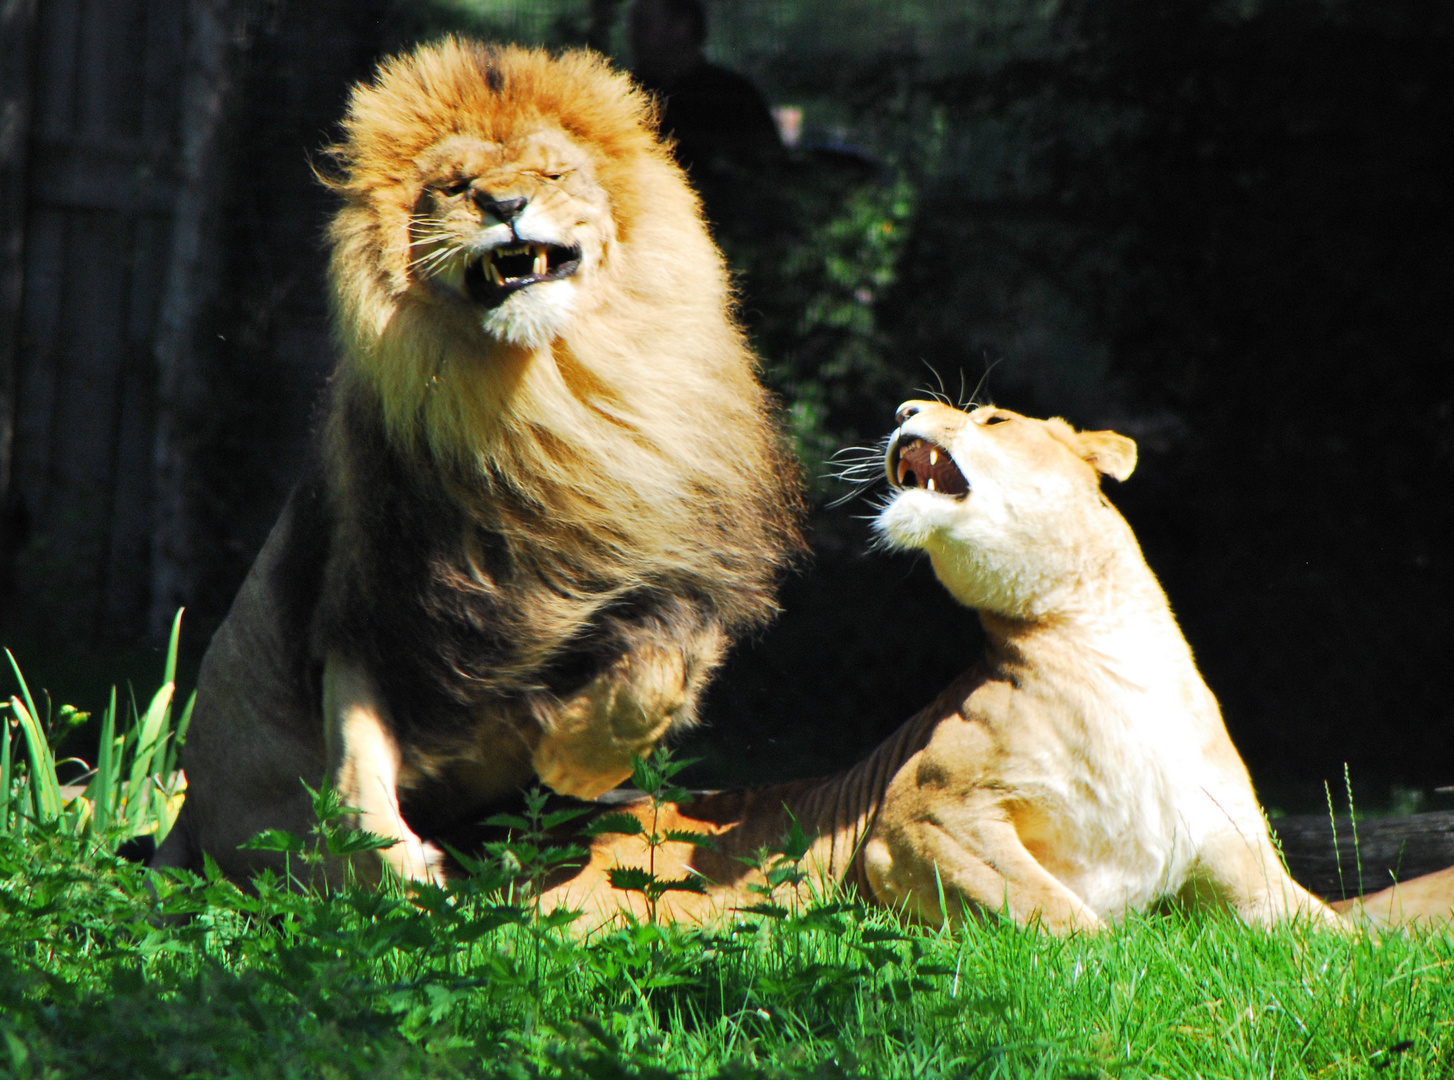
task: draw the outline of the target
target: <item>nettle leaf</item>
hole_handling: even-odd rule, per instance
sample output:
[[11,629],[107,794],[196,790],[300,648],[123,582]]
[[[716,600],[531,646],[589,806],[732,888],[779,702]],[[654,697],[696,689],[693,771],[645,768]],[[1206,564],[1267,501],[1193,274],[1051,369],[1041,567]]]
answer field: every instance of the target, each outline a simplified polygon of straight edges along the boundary
[[563,863],[569,863],[582,858],[587,855],[586,849],[578,845],[565,845],[567,846],[547,848],[540,855],[538,861],[541,866],[548,867]]
[[801,860],[807,853],[811,846],[812,840],[805,832],[796,818],[790,816],[791,824],[782,841],[781,852],[784,857],[794,862]]
[[561,906],[547,913],[537,915],[534,920],[534,928],[542,930],[553,930],[563,928],[580,917],[583,912],[579,910]]
[[[665,779],[660,769],[647,758],[637,755],[632,756],[632,776],[633,784],[640,790],[648,795],[656,795]],[[658,756],[665,758],[664,754]]]
[[615,867],[608,870],[608,878],[613,888],[624,891],[646,892],[653,882],[653,875],[644,869],[623,867]]
[[765,873],[765,877],[771,887],[776,887],[785,883],[791,883],[795,884],[805,879],[807,875],[798,869],[796,864],[790,864],[785,866],[776,866]]
[[541,828],[546,831],[553,830],[563,824],[590,812],[593,808],[589,806],[561,809],[544,815],[541,819]]
[[329,828],[324,831],[325,846],[330,855],[344,856],[364,851],[385,849],[395,845],[396,840],[364,829],[349,829]]
[[638,835],[644,833],[645,829],[641,821],[632,815],[622,812],[614,812],[603,815],[588,824],[581,830],[585,836],[596,836],[605,833],[628,835]]
[[784,918],[790,914],[789,909],[776,904],[767,903],[756,904],[738,907],[733,910],[746,914],[754,914],[777,919]]
[[262,831],[240,845],[239,849],[250,850],[276,851],[287,853],[301,853],[304,849],[304,843],[301,838],[290,832],[279,829],[271,829]]
[[864,943],[873,943],[889,941],[913,941],[910,936],[898,931],[883,929],[866,928],[861,931],[860,938]]
[[436,841],[459,865],[468,877],[474,878],[490,870],[496,869],[493,865],[472,855],[462,852],[446,842]]
[[460,944],[467,944],[506,925],[524,925],[529,922],[530,914],[524,907],[517,905],[495,905],[486,910],[483,915],[463,922],[453,932],[453,939]]
[[714,837],[706,833],[690,830],[667,830],[664,835],[665,840],[687,843],[695,847],[712,850],[716,850],[717,845]]
[[361,812],[358,808],[344,805],[340,794],[329,784],[325,782],[316,791],[305,782],[300,781],[310,797],[315,817],[318,822],[325,824],[347,814],[356,814]]
[[658,895],[670,891],[688,892],[700,894],[704,894],[706,890],[704,881],[699,877],[692,876],[676,879],[659,879],[653,882],[653,888]]
[[524,831],[530,829],[530,824],[525,818],[510,814],[500,813],[491,816],[483,821],[483,825]]

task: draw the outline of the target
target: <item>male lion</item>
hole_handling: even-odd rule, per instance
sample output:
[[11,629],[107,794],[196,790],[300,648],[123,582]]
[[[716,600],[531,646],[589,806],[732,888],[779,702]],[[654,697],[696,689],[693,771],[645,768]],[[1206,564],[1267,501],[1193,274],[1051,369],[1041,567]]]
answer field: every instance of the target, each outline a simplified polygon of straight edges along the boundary
[[157,865],[197,866],[204,851],[236,878],[279,860],[237,846],[265,828],[307,832],[312,807],[300,781],[331,780],[365,828],[396,840],[382,861],[403,878],[439,877],[443,861],[433,839],[474,824],[484,808],[538,777],[559,793],[591,798],[630,775],[630,759],[693,718],[702,689],[732,637],[773,614],[775,578],[799,546],[797,481],[730,307],[729,280],[682,173],[656,139],[651,101],[594,55],[498,48],[452,39],[382,63],[372,83],[353,89],[331,184],[345,202],[330,227],[332,307],[342,354],[312,467],[295,490],[204,659],[184,762],[190,790],[178,824],[156,855]]
[[[934,922],[959,918],[967,908],[996,911],[1055,932],[1094,927],[1167,899],[1226,905],[1251,924],[1299,916],[1342,925],[1331,910],[1288,877],[1275,850],[1247,774],[1161,590],[1126,522],[1101,493],[1101,475],[1125,479],[1136,464],[1135,444],[1114,432],[1078,432],[1062,420],[1037,420],[989,406],[963,412],[927,401],[903,405],[885,457],[892,494],[876,525],[888,546],[927,552],[938,578],[960,602],[979,611],[989,644],[978,664],[855,768],[842,776],[751,792],[710,795],[683,806],[667,806],[654,824],[645,804],[628,808],[657,832],[694,829],[715,834],[714,852],[672,842],[655,853],[658,877],[696,872],[713,881],[704,895],[673,894],[663,904],[672,916],[703,920],[754,898],[747,889],[762,879],[733,861],[780,837],[791,813],[816,839],[806,859],[814,878],[855,882],[870,898]],[[605,885],[609,866],[645,863],[640,838],[613,834],[595,840],[588,867],[545,899],[587,906],[589,923],[607,919],[633,902]]]

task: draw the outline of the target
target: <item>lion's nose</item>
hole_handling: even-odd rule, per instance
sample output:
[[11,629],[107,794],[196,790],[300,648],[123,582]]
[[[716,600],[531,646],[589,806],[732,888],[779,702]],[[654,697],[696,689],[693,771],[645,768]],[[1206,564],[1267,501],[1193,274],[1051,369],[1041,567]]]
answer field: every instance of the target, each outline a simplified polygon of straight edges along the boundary
[[909,419],[923,410],[923,403],[910,401],[903,404],[899,407],[895,415],[896,424],[901,425]]
[[486,193],[481,192],[475,195],[476,204],[481,211],[490,214],[503,224],[511,224],[527,204],[528,199],[521,197],[502,199],[496,199]]

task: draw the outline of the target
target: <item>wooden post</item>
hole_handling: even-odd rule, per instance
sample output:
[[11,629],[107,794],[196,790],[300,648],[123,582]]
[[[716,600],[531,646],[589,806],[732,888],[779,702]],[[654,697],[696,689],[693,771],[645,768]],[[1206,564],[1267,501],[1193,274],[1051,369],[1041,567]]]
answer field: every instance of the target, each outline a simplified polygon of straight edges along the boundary
[[173,212],[171,245],[157,327],[158,416],[154,447],[154,522],[149,629],[153,638],[163,641],[178,607],[189,601],[194,567],[191,505],[192,461],[186,428],[188,412],[202,402],[204,391],[195,358],[196,323],[219,276],[213,244],[208,243],[222,182],[219,140],[229,98],[235,41],[246,48],[250,4],[233,0],[189,0],[190,30],[183,83],[177,196]]
[[590,0],[589,9],[589,26],[587,34],[587,45],[603,55],[610,55],[611,38],[617,15],[617,10],[623,0]]
[[19,525],[11,490],[21,305],[23,297],[26,189],[33,80],[33,38],[37,0],[6,0],[0,3],[0,605],[4,604],[12,588],[11,578]]

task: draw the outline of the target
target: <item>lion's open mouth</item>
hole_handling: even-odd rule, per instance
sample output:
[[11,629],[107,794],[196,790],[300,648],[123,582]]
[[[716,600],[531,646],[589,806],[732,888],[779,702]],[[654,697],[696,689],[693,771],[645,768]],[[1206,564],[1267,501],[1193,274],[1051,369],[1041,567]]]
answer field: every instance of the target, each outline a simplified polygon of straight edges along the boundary
[[471,299],[484,307],[492,308],[501,304],[514,292],[537,283],[570,277],[580,269],[581,248],[529,242],[495,248],[469,260],[465,268],[464,283]]
[[890,483],[894,488],[923,488],[929,491],[961,498],[969,492],[970,485],[946,449],[918,436],[896,436],[891,442],[887,452],[885,464]]

